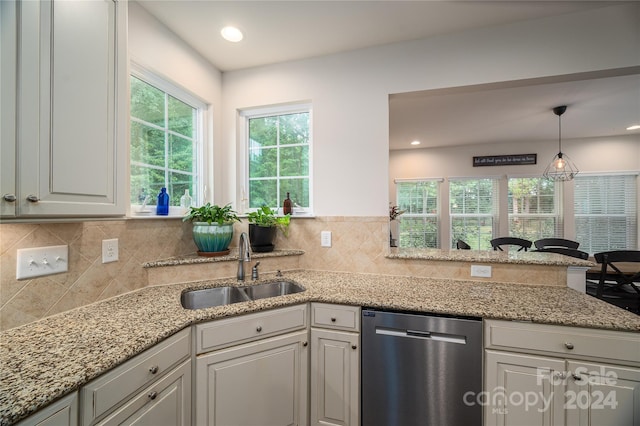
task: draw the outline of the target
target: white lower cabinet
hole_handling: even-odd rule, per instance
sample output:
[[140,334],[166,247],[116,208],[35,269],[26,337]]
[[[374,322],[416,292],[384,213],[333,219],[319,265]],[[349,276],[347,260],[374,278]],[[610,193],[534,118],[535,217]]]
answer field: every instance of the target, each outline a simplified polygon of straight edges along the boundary
[[53,403],[27,418],[19,422],[16,426],[74,426],[78,425],[78,393],[74,392]]
[[308,331],[307,308],[305,304],[195,325],[197,355],[195,375],[195,424],[199,426],[211,425],[222,426],[269,426],[306,425],[308,421]]
[[499,321],[485,321],[485,392],[475,398],[470,398],[469,402],[485,405],[485,426],[565,426],[640,426],[640,334],[634,333]]
[[360,346],[359,342],[360,308],[358,307],[312,303],[311,308],[312,315],[311,342],[311,356],[310,425],[359,425],[360,392]]

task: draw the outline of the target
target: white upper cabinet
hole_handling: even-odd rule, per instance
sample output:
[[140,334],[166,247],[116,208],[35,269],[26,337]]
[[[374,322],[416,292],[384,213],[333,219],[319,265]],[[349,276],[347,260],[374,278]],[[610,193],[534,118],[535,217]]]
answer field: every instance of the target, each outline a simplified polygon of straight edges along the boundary
[[[120,216],[125,214],[126,193],[127,101],[127,51],[126,28],[127,2],[110,0],[84,1],[44,1],[18,1],[17,46],[17,78],[15,132],[15,215],[19,217],[96,216]],[[11,134],[3,131],[2,150],[11,145]],[[3,80],[3,116],[5,103],[10,103],[10,92],[5,101]]]

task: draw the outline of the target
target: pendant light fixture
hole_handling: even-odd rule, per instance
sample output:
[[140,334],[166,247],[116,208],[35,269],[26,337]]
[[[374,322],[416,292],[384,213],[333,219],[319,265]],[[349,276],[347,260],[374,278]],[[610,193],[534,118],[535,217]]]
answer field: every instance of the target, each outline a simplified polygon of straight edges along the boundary
[[562,152],[561,145],[561,115],[566,111],[567,107],[565,106],[558,106],[553,108],[553,112],[558,116],[559,130],[559,134],[558,138],[559,142],[559,151],[550,164],[546,168],[543,175],[546,178],[553,181],[567,181],[572,180],[579,171],[578,169],[568,156]]

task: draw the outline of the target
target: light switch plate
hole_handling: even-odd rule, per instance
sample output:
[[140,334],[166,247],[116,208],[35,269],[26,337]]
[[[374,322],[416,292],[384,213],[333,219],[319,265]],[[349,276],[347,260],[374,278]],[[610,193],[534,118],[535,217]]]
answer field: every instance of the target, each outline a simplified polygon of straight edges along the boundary
[[24,279],[66,272],[68,271],[68,245],[53,246],[33,248],[17,249],[16,279]]
[[102,240],[102,264],[107,263],[114,262],[119,260],[118,239],[108,239],[106,240]]
[[331,247],[332,245],[332,236],[331,231],[321,231],[321,246],[324,247]]

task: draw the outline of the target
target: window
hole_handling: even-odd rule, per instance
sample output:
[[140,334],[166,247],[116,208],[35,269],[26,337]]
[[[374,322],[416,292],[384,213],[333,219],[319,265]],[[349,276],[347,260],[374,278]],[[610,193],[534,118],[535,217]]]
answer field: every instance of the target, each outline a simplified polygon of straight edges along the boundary
[[496,179],[451,179],[449,183],[450,213],[452,248],[456,245],[458,239],[465,241],[473,250],[491,250],[490,241],[493,237],[497,222],[498,210],[497,187],[498,183]]
[[248,164],[248,194],[249,208],[258,208],[264,205],[274,208],[280,208],[289,192],[296,213],[310,213],[312,208],[310,172],[311,134],[311,110],[307,105],[287,108],[272,108],[266,111],[249,111],[242,113],[246,116]]
[[637,175],[582,175],[575,178],[574,204],[576,232],[576,238],[580,243],[580,249],[592,253],[614,250],[635,250],[637,246]]
[[438,203],[439,181],[435,180],[396,182],[397,188],[397,204],[400,210],[406,211],[398,218],[399,226],[399,247],[422,248],[439,248],[439,226],[438,215],[439,207]]
[[510,236],[523,238],[532,241],[542,238],[563,236],[562,219],[559,205],[561,198],[559,194],[559,185],[544,178],[508,178],[508,200],[509,232]]
[[149,73],[140,71],[133,74],[130,79],[131,97],[130,164],[130,204],[142,204],[147,199],[147,205],[155,205],[160,188],[166,187],[170,197],[170,206],[179,206],[180,198],[188,189],[196,206],[200,202],[202,181],[201,181],[202,119],[205,105],[185,92]]

